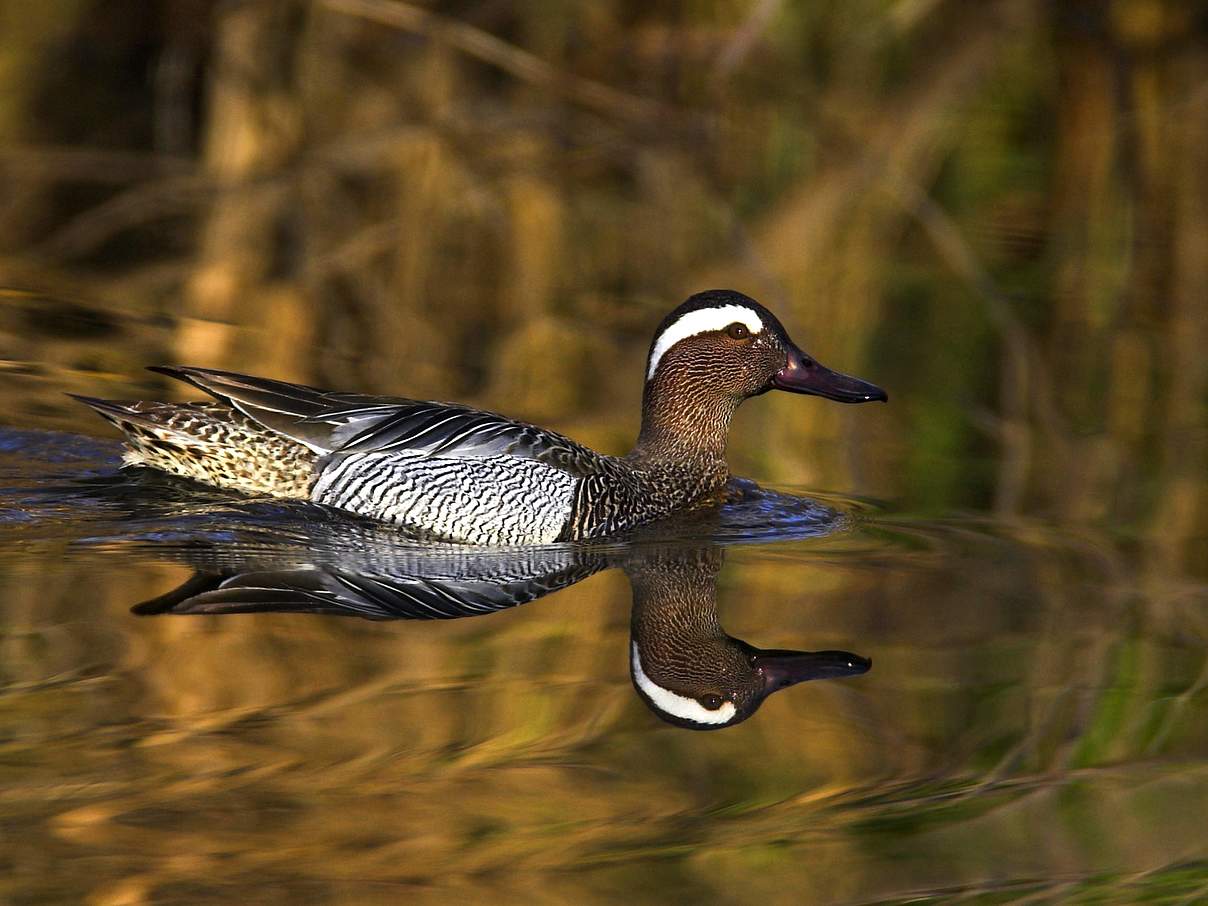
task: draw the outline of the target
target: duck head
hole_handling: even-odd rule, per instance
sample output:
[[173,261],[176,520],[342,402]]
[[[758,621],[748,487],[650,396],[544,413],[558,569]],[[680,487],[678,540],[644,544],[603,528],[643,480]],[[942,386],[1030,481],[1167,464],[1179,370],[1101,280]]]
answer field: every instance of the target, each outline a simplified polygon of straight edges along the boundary
[[837,651],[763,650],[727,634],[721,627],[717,613],[716,580],[721,561],[721,550],[709,547],[649,555],[626,566],[634,592],[631,630],[630,659],[631,681],[642,700],[662,720],[687,729],[710,730],[736,725],[751,716],[772,693],[808,680],[855,676],[869,671],[872,662],[851,652]]
[[631,642],[631,674],[635,688],[648,707],[663,720],[678,726],[698,730],[720,729],[740,723],[752,715],[773,692],[810,680],[854,676],[867,672],[872,665],[869,660],[853,653],[840,651],[761,650],[739,639],[724,635],[706,646],[698,646],[692,661],[662,657],[666,652],[648,645],[644,651],[637,641]]
[[665,318],[656,331],[649,353],[646,378],[648,387],[664,384],[694,384],[706,386],[711,393],[737,402],[773,389],[819,396],[845,404],[888,400],[886,391],[866,381],[834,371],[820,364],[794,343],[777,317],[756,301],[733,290],[711,290],[691,296]]

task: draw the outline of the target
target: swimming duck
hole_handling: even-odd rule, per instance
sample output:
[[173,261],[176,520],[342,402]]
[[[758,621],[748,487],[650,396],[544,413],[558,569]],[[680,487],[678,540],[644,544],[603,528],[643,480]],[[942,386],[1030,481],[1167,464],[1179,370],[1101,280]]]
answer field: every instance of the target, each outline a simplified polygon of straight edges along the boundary
[[215,399],[204,403],[123,402],[77,397],[127,434],[126,464],[148,466],[224,488],[308,500],[401,526],[439,539],[478,544],[528,544],[601,538],[651,522],[717,495],[730,477],[724,451],[731,419],[741,401],[773,389],[820,396],[847,404],[888,399],[874,384],[827,369],[797,347],[774,315],[750,297],[725,289],[695,294],[671,312],[657,328],[647,358],[640,434],[632,451],[621,458],[597,453],[555,432],[463,405],[337,392],[236,373],[191,367],[154,367],[149,369],[191,383]]

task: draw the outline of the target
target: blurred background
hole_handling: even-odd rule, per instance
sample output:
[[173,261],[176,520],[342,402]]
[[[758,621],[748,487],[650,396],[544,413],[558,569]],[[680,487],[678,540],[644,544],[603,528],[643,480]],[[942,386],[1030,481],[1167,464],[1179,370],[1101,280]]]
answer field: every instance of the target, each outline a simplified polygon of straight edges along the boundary
[[[660,903],[646,881],[721,902],[852,901],[956,889],[980,896],[1001,883],[1071,884],[1108,877],[1105,902],[1136,902],[1139,886],[1191,902],[1208,889],[1204,582],[1208,550],[1208,6],[1183,0],[745,0],[415,3],[398,0],[0,0],[0,421],[9,426],[113,433],[61,393],[165,399],[181,391],[141,367],[168,361],[227,368],[346,389],[472,402],[559,429],[606,452],[624,452],[637,434],[643,363],[655,324],[691,291],[728,286],[757,297],[820,361],[886,387],[889,405],[849,407],[773,393],[743,407],[730,440],[736,474],[864,498],[886,515],[827,547],[737,554],[723,577],[726,627],[762,646],[850,648],[875,660],[866,684],[787,693],[741,729],[708,737],[653,731],[626,688],[626,583],[613,573],[511,615],[412,633],[296,619],[225,624],[129,621],[125,607],[182,579],[179,569],[65,558],[50,541],[1,569],[8,726],[9,827],[22,839],[8,891],[118,904],[277,884],[265,903],[325,895],[356,878],[357,903],[458,890],[561,903],[573,895]],[[79,617],[78,589],[95,586],[92,617]]]
[[936,0],[855,0],[843,4],[738,0],[680,3],[403,3],[387,0],[244,2],[50,0],[0,5],[0,274],[6,420],[101,431],[58,392],[124,396],[165,390],[138,369],[162,361],[225,367],[337,387],[471,401],[561,428],[611,451],[623,451],[636,433],[643,358],[659,318],[692,290],[733,286],[767,303],[820,360],[888,387],[890,406],[843,408],[813,400],[765,398],[746,408],[734,434],[733,459],[738,473],[895,499],[920,512],[967,507],[1132,527],[1173,562],[1207,566],[1205,485],[1208,307],[1208,9],[1178,0],[1003,0],[974,4]]

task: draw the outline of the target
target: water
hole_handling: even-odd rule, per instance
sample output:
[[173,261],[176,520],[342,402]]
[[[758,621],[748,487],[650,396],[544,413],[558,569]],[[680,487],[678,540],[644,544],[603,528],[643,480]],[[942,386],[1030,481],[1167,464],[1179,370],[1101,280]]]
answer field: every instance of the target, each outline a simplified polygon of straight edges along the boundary
[[[313,507],[229,496],[149,474],[117,473],[118,444],[54,432],[0,431],[0,704],[1,898],[17,902],[450,902],[900,902],[1194,902],[1208,899],[1208,667],[1204,586],[1147,573],[1130,547],[1095,534],[1021,519],[912,518],[885,504],[742,486],[734,502],[619,544],[492,551],[428,545]],[[815,680],[775,692],[732,727],[697,733],[663,719],[630,677],[634,643],[725,673],[726,648],[699,635],[714,617],[729,635],[757,648],[832,653],[810,663]]]

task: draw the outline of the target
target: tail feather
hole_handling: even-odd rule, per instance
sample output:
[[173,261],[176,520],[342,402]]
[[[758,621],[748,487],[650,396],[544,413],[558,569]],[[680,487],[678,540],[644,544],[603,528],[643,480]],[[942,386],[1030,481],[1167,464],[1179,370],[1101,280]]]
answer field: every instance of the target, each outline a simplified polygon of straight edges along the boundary
[[144,465],[220,487],[276,496],[308,498],[316,457],[309,448],[257,424],[226,404],[209,402],[177,404],[140,401],[115,401],[71,394],[127,435],[127,452],[124,457],[126,465]]
[[136,401],[117,401],[72,394],[68,394],[94,411],[123,432],[127,441],[127,452],[124,457],[128,465],[140,464],[157,465],[153,451],[168,449],[175,451],[183,444],[187,444],[190,439],[188,434],[174,429],[171,424],[172,408],[165,404],[152,404]]
[[152,413],[138,408],[145,403],[110,400],[70,393],[65,394],[92,409],[105,419],[125,431],[126,425],[137,426],[149,429],[159,428],[163,422],[158,421]]

